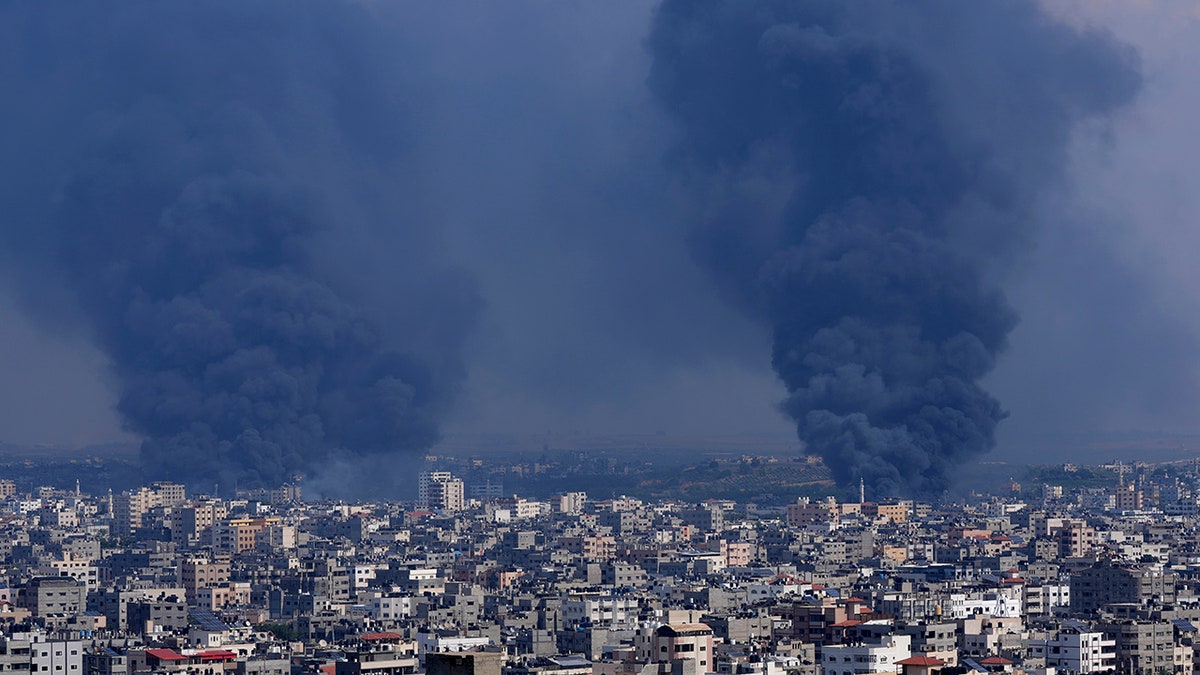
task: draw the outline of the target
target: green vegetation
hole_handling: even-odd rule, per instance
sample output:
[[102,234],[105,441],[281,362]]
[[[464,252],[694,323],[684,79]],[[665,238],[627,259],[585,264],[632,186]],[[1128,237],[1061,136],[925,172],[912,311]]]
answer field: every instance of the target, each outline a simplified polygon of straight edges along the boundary
[[255,630],[262,632],[269,632],[278,639],[284,641],[295,641],[300,639],[300,634],[292,625],[285,623],[278,623],[269,622],[256,625]]
[[1068,470],[1061,465],[1035,465],[1028,467],[1026,474],[1022,482],[1026,483],[1026,487],[1031,490],[1040,490],[1041,484],[1061,485],[1065,491],[1076,489],[1099,488],[1115,486],[1119,481],[1117,474],[1113,471],[1097,467],[1077,466],[1072,470]]
[[559,473],[523,477],[519,482],[521,492],[537,496],[548,495],[561,490],[564,480],[569,480],[573,488],[585,491],[595,500],[621,495],[644,499],[674,499],[692,501],[711,499],[728,499],[781,505],[801,496],[822,496],[833,493],[834,488],[830,473],[823,464],[804,461],[758,457],[715,457],[709,456],[693,457],[693,463],[677,465],[661,462],[620,463],[605,473],[582,472],[569,474],[569,478]]

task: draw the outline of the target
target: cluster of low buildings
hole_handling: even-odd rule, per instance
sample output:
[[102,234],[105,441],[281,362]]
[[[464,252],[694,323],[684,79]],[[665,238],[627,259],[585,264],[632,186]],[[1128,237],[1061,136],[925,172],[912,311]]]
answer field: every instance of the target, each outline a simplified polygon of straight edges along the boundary
[[463,482],[444,470],[420,475],[416,502],[305,502],[297,485],[241,494],[236,500],[189,494],[181,484],[157,483],[126,492],[96,496],[46,488],[24,496],[0,480],[0,670],[49,675],[130,675],[141,673],[272,675],[400,675],[410,673],[469,675],[823,675],[997,673],[1199,673],[1200,539],[1196,515],[1150,503],[1147,486],[1118,486],[1111,501],[1088,491],[1047,490],[1037,504],[994,495],[942,506],[910,501],[800,499],[784,508],[764,510],[726,500],[649,502],[627,497],[599,499],[568,490],[547,499],[465,499]]

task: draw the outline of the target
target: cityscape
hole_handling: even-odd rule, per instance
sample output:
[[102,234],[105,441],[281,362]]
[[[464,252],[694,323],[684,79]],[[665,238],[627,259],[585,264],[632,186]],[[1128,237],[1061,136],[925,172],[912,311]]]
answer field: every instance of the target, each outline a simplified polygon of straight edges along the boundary
[[[861,483],[857,499],[800,496],[785,504],[759,505],[733,499],[652,500],[575,491],[567,478],[545,498],[509,492],[485,470],[474,483],[436,465],[496,469],[495,461],[430,456],[413,480],[417,498],[407,501],[308,500],[301,482],[223,496],[193,494],[181,483],[162,482],[98,494],[45,486],[23,493],[11,479],[0,480],[3,517],[0,662],[6,671],[99,675],[150,673],[360,674],[467,673],[518,675],[813,675],[1023,673],[1191,673],[1200,662],[1196,641],[1200,616],[1200,461],[1041,467],[1040,473],[1063,481],[1024,486],[1009,480],[959,501],[867,500]],[[543,460],[502,467],[516,484]],[[742,456],[733,462],[771,464],[776,458]]]
[[0,675],[1200,675],[1200,133],[1200,0],[0,0],[0,494]]

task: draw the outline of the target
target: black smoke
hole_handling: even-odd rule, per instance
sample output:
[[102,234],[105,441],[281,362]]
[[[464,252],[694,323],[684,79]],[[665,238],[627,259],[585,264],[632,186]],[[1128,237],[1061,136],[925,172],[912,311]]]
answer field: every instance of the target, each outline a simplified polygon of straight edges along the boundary
[[669,161],[678,173],[692,228],[694,256],[716,276],[731,300],[768,324],[773,334],[773,366],[789,392],[784,405],[808,451],[822,456],[844,486],[864,479],[875,497],[943,491],[958,464],[990,449],[1005,410],[979,383],[993,368],[1018,317],[999,288],[1004,272],[1034,237],[1038,198],[1061,185],[1074,133],[1086,122],[1109,114],[1132,99],[1141,85],[1134,56],[1105,35],[1065,26],[1044,14],[1035,2],[838,2],[666,0],[658,11],[649,41],[654,62],[649,82],[659,102],[675,121],[677,138]]
[[30,311],[60,331],[86,333],[110,357],[123,423],[142,438],[147,472],[200,484],[276,485],[299,473],[318,471],[332,457],[369,457],[428,448],[438,437],[438,421],[463,377],[458,348],[475,312],[472,285],[436,262],[436,246],[402,190],[406,157],[404,55],[366,3],[226,0],[186,3],[12,2],[0,7],[0,85],[6,100],[0,143],[6,179],[0,188],[6,273]]

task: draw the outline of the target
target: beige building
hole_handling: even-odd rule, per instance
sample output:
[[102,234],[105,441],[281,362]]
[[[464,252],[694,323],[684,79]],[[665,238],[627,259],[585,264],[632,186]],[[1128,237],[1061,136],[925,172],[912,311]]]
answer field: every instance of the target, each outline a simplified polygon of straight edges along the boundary
[[256,550],[259,535],[265,532],[268,527],[280,525],[280,519],[276,517],[267,518],[237,518],[217,523],[213,526],[213,550],[219,553],[232,554],[234,555]]
[[297,528],[293,525],[285,525],[281,523],[268,524],[262,532],[257,535],[256,542],[257,547],[261,550],[277,552],[279,551],[295,549],[298,543]]
[[187,547],[211,542],[211,529],[213,525],[226,517],[227,511],[225,504],[219,500],[206,500],[179,509],[172,519],[172,539],[176,544]]
[[88,590],[96,590],[99,586],[99,580],[98,569],[92,560],[84,558],[75,558],[67,552],[62,559],[50,561],[45,571],[49,576],[69,577],[76,581],[84,583]]
[[156,494],[151,488],[141,487],[135,490],[122,492],[113,496],[113,532],[119,536],[129,536],[141,529],[143,516],[152,508],[159,505]]
[[195,604],[201,607],[211,610],[216,610],[231,606],[249,606],[251,602],[251,588],[249,582],[229,582],[220,585],[196,589]]
[[823,500],[815,502],[806,497],[801,497],[795,503],[787,505],[786,514],[788,526],[802,526],[814,523],[837,523],[839,519],[839,506],[833,497],[829,497]]
[[616,542],[613,536],[569,536],[558,538],[558,545],[570,553],[581,556],[586,562],[599,562],[611,560],[616,557]]
[[[478,651],[449,653],[443,652],[425,654],[425,669],[427,675],[501,675],[502,670],[503,654],[499,652]],[[343,675],[340,671],[337,675]]]
[[152,488],[157,498],[157,505],[167,507],[173,507],[181,505],[186,502],[186,490],[185,485],[160,481],[152,484]]
[[551,498],[551,508],[553,512],[572,514],[580,514],[587,502],[587,496],[586,492],[568,492],[563,494],[557,495]]
[[418,480],[418,497],[417,504],[418,508],[450,512],[463,510],[465,503],[464,482],[448,472],[440,471],[421,473]]
[[114,495],[112,499],[113,531],[119,536],[129,536],[141,529],[143,516],[153,508],[165,506],[172,507],[182,504],[186,499],[185,489],[183,485],[165,482],[158,482],[149,487],[144,487]]
[[1097,536],[1095,529],[1082,520],[1066,520],[1056,529],[1052,530],[1052,536],[1057,540],[1059,547],[1059,556],[1070,558],[1083,557],[1088,555],[1095,549]]
[[1114,505],[1117,510],[1139,510],[1144,508],[1144,494],[1142,490],[1137,489],[1135,485],[1131,484],[1122,485],[1115,489],[1114,494]]
[[706,672],[713,671],[713,631],[708,625],[700,623],[683,623],[679,624],[665,624],[657,627],[649,634],[634,639],[639,649],[638,657],[640,661],[666,663],[676,660],[694,660],[697,666],[697,672]]
[[228,560],[213,560],[205,558],[189,558],[181,563],[179,569],[180,583],[184,588],[189,602],[194,602],[198,595],[198,589],[213,587],[228,583],[230,575],[230,564]]
[[892,503],[866,503],[862,504],[862,511],[863,515],[881,522],[887,522],[899,524],[907,522],[911,507],[911,503],[904,501]]

